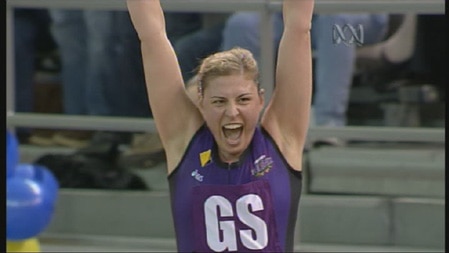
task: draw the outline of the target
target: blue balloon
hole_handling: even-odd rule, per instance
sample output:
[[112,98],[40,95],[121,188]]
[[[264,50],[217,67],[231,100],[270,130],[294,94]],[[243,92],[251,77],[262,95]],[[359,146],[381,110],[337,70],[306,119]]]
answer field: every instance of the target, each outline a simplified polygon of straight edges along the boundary
[[36,236],[42,232],[50,223],[54,210],[54,205],[44,200],[45,199],[44,190],[40,184],[30,179],[17,177],[7,178],[6,187],[6,209],[7,223],[6,236],[7,240],[25,240]]
[[6,131],[6,139],[7,137],[6,143],[6,160],[7,178],[8,178],[14,175],[14,170],[19,160],[19,143],[15,135],[8,131]]
[[30,179],[39,184],[40,184],[43,189],[44,193],[44,201],[51,203],[54,203],[57,199],[58,194],[59,184],[57,180],[53,174],[47,167],[40,165],[20,163],[15,167],[15,173],[14,177],[18,177],[23,178]]

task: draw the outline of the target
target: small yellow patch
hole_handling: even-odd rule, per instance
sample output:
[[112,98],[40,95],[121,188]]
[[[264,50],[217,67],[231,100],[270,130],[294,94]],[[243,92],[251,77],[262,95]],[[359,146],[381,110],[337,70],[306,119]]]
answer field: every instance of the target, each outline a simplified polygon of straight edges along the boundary
[[211,151],[210,149],[206,151],[200,153],[200,159],[201,167],[203,167],[211,161]]
[[31,239],[27,239],[20,241],[13,241],[7,240],[6,243],[7,249],[6,249],[8,253],[17,252],[41,252],[39,242],[37,238],[29,238]]

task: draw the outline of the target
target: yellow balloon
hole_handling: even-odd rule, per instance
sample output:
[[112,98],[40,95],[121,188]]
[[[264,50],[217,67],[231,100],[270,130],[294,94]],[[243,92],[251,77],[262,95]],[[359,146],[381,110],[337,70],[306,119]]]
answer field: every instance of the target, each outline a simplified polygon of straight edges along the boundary
[[40,247],[38,239],[34,238],[30,238],[32,239],[28,239],[19,241],[8,241],[7,239],[7,252],[40,252]]

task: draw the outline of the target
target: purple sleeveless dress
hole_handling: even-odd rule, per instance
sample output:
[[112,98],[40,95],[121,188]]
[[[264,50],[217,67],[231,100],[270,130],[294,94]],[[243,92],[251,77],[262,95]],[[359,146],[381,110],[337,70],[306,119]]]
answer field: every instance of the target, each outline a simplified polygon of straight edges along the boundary
[[212,134],[205,124],[195,134],[177,168],[168,176],[171,198],[171,204],[176,236],[178,252],[293,252],[294,233],[301,190],[302,176],[301,172],[294,170],[289,166],[271,137],[263,128],[257,127],[251,143],[238,162],[229,164],[220,161],[217,152],[217,147]]

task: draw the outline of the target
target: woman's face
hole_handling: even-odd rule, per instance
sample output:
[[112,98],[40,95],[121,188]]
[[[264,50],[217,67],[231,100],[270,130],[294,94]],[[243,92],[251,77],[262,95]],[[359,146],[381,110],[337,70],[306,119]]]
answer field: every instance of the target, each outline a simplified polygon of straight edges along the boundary
[[199,107],[202,114],[217,143],[220,157],[225,162],[232,162],[237,161],[240,156],[250,143],[259,119],[260,112],[262,111],[264,104],[263,92],[258,90],[257,86],[252,79],[246,79],[244,75],[233,75],[219,77],[212,79],[204,90],[203,98],[200,102]]

